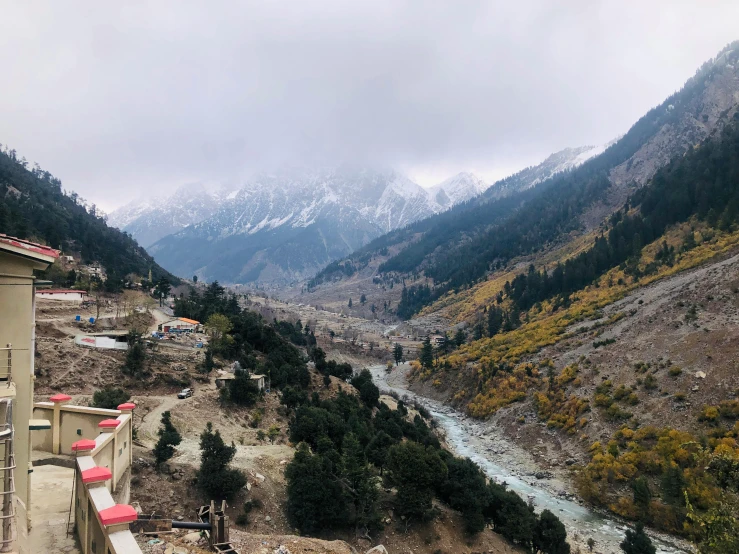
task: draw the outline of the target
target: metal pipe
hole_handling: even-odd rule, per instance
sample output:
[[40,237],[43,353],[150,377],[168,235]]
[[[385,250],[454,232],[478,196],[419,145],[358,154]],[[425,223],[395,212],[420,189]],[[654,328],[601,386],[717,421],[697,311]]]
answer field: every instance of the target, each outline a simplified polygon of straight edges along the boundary
[[172,528],[190,529],[201,530],[211,530],[211,524],[209,523],[181,521],[172,520]]

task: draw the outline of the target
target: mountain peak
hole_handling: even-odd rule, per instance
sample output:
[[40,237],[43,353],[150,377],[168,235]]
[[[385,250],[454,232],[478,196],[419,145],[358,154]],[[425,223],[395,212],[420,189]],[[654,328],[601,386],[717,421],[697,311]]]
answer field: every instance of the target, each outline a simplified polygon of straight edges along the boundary
[[487,184],[478,176],[471,172],[463,171],[445,180],[429,189],[429,194],[442,208],[446,209],[456,204],[467,201],[483,192],[487,189]]

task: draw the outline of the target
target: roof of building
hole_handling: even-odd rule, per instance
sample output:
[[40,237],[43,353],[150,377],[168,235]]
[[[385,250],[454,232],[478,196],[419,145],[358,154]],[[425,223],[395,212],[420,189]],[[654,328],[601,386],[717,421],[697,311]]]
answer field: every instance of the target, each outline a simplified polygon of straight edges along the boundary
[[175,318],[177,319],[188,323],[198,325],[200,322],[196,320],[182,317]]
[[23,256],[50,263],[59,257],[59,251],[44,245],[39,244],[3,234],[0,234],[0,249],[17,255]]
[[[218,380],[232,380],[236,378],[235,373],[221,373],[215,377]],[[259,374],[249,374],[250,379],[255,380],[263,379],[266,376]]]
[[172,319],[163,323],[163,325],[166,325],[173,322],[177,322],[178,321],[187,323],[193,325],[198,325],[201,323],[200,322],[192,319],[181,317],[176,317]]
[[87,294],[87,291],[75,289],[46,289],[37,291],[39,293],[45,294],[54,293],[76,293]]

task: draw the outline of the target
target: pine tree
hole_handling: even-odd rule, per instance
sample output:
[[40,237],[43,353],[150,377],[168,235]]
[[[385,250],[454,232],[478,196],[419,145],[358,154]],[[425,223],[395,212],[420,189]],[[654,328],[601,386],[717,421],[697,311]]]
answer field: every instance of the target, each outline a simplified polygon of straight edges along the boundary
[[[322,530],[343,526],[347,521],[347,509],[345,497],[341,484],[332,470],[331,459],[337,457],[335,450],[331,452],[324,450],[323,454],[313,454],[306,443],[300,443],[291,462],[287,465],[285,473],[287,484],[287,513],[290,523],[304,534],[316,533]],[[327,448],[332,449],[333,444],[329,439]]]
[[392,481],[397,487],[396,505],[399,513],[410,518],[426,519],[431,509],[434,488],[443,481],[447,473],[447,468],[436,450],[412,441],[407,441],[394,446],[389,450],[388,467],[392,475]]
[[642,522],[637,523],[634,531],[630,530],[627,530],[625,539],[620,544],[621,549],[627,554],[656,554],[656,549],[649,538],[644,531],[644,527]]
[[376,433],[367,446],[366,452],[368,460],[380,470],[380,475],[383,475],[383,471],[388,459],[388,451],[395,441],[384,431],[381,430]]
[[252,380],[248,372],[242,369],[236,369],[234,379],[228,381],[228,386],[221,389],[222,396],[225,400],[229,400],[235,404],[241,406],[245,406],[249,407],[254,405],[259,398],[260,393],[258,385]]
[[139,377],[143,376],[145,372],[146,350],[140,336],[131,333],[129,336],[128,350],[126,352],[126,358],[123,369],[123,372],[128,375],[135,377]]
[[219,431],[213,431],[212,423],[208,422],[206,428],[200,436],[201,465],[197,473],[197,485],[208,499],[220,500],[224,499],[229,500],[241,490],[246,483],[246,478],[240,471],[229,467],[229,465],[236,453],[236,445],[227,446],[224,442]]
[[402,346],[398,343],[396,341],[393,351],[394,358],[396,366],[402,361],[403,357],[403,350]]
[[424,340],[422,346],[419,359],[421,364],[424,368],[431,369],[433,366],[433,348],[431,344],[430,337],[427,336]]
[[503,325],[503,313],[500,309],[495,306],[491,306],[488,311],[488,335],[492,337],[499,333]]
[[546,509],[541,512],[534,531],[533,544],[535,549],[544,554],[570,554],[570,546],[566,541],[567,535],[565,527],[559,519],[550,511]]
[[213,358],[213,353],[210,344],[206,349],[203,363],[198,370],[202,373],[209,374],[213,370],[215,366]]
[[162,415],[161,420],[162,426],[158,431],[159,439],[156,444],[153,451],[157,466],[173,457],[175,451],[174,447],[181,443],[181,436],[171,421],[171,415],[169,411],[165,411]]
[[662,498],[669,503],[675,505],[683,503],[683,492],[687,484],[682,469],[676,464],[672,463],[667,468],[661,479]]
[[650,503],[652,498],[652,494],[646,478],[642,477],[638,477],[632,482],[631,486],[633,493],[633,500],[640,512],[640,517],[645,520],[648,519]]
[[130,396],[124,389],[107,386],[104,388],[96,391],[93,395],[93,406],[98,408],[111,409],[117,409],[117,406],[130,400]]
[[377,528],[380,520],[377,508],[378,492],[375,480],[372,476],[363,450],[354,433],[348,433],[344,438],[342,448],[342,476],[348,484],[349,501],[354,507],[354,513],[351,519],[357,527],[368,529]]

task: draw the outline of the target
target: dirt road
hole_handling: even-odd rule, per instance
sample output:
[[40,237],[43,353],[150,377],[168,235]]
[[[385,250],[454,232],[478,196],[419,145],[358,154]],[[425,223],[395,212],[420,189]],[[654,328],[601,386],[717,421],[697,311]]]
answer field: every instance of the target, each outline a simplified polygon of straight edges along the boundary
[[148,410],[137,425],[138,441],[149,448],[153,448],[158,438],[157,432],[160,427],[162,414],[166,411],[170,411],[178,405],[185,405],[192,401],[192,397],[184,399],[177,398],[175,394],[166,396],[157,396],[135,397],[131,400],[138,405],[143,404],[146,406],[153,403],[155,406]]
[[150,333],[158,331],[158,326],[163,323],[172,319],[172,317],[166,314],[158,308],[154,308],[151,312],[153,316],[154,320],[148,329]]

